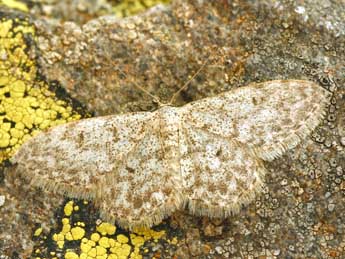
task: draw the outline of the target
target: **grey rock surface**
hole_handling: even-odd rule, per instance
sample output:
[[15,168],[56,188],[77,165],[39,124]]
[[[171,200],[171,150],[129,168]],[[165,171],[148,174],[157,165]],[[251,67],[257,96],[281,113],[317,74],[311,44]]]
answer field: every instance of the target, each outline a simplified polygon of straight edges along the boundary
[[81,26],[74,23],[57,24],[41,20],[36,21],[42,71],[51,80],[58,80],[72,96],[82,102],[97,115],[153,110],[158,106],[153,100],[134,85],[139,85],[166,102],[200,67],[206,59],[210,57],[206,66],[182,94],[175,105],[180,105],[252,82],[276,79],[306,79],[314,81],[333,92],[327,117],[311,136],[281,158],[265,165],[270,172],[266,177],[266,188],[256,201],[242,210],[240,214],[221,221],[205,219],[177,213],[168,220],[169,224],[186,233],[177,245],[177,250],[165,248],[166,259],[175,255],[179,258],[323,258],[345,258],[345,93],[345,33],[344,1],[190,1],[176,0],[169,6],[155,8],[141,15],[120,19],[109,16],[97,18]]

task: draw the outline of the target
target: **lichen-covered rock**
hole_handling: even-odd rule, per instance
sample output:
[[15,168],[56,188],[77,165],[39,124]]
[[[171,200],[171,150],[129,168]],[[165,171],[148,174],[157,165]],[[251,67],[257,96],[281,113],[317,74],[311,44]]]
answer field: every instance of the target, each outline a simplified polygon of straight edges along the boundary
[[[147,110],[154,106],[151,99],[133,86],[136,82],[165,101],[193,75],[207,57],[211,57],[209,64],[181,97],[178,103],[184,103],[253,81],[278,78],[313,78],[317,80],[315,70],[319,66],[317,77],[326,77],[322,67],[329,69],[339,67],[340,57],[335,55],[329,42],[341,41],[337,33],[322,26],[329,23],[315,24],[315,20],[306,18],[308,11],[301,13],[301,7],[295,6],[291,3],[276,5],[267,1],[263,4],[251,5],[245,2],[237,3],[198,1],[174,1],[171,6],[156,8],[142,15],[120,19],[110,16],[98,18],[82,26],[69,23],[53,26],[49,22],[36,24],[42,29],[38,44],[42,51],[41,64],[50,79],[59,79],[72,95],[86,103],[90,109],[100,115],[137,110]],[[332,67],[327,62],[329,55],[333,57]],[[311,15],[315,16],[315,11],[312,7]],[[123,76],[120,70],[128,76]],[[306,5],[305,10],[311,9]],[[324,46],[325,40],[329,45]]]
[[[239,258],[247,257],[296,258],[344,258],[345,204],[344,196],[345,192],[345,142],[342,128],[345,105],[345,74],[344,3],[340,1],[307,1],[299,2],[287,0],[275,1],[188,1],[176,0],[169,6],[156,8],[137,16],[121,19],[109,16],[96,19],[81,26],[73,23],[59,24],[41,20],[35,20],[40,52],[39,62],[47,78],[58,80],[70,94],[85,104],[98,115],[141,110],[150,110],[156,106],[152,99],[136,88],[135,82],[163,100],[169,100],[172,94],[189,79],[210,55],[210,60],[205,68],[182,94],[176,104],[180,105],[252,82],[276,79],[309,79],[330,90],[333,94],[326,119],[304,142],[280,159],[264,164],[268,172],[265,179],[267,185],[263,194],[250,206],[220,224],[223,228],[220,236],[204,238],[201,233],[199,242],[193,242],[183,234],[176,243],[176,255],[182,258]],[[186,233],[193,229],[202,229],[200,218],[177,213],[168,221],[175,229]],[[164,254],[166,258],[173,258],[175,249],[164,249],[159,241],[157,245],[150,245],[146,257]]]
[[208,56],[211,61],[179,100],[180,104],[229,89],[231,81],[243,74],[243,63],[248,53],[236,43],[236,31],[229,26],[234,17],[227,17],[224,7],[218,5],[189,3],[184,1],[178,1],[169,6],[156,8],[142,15],[120,19],[110,16],[103,17],[91,21],[81,27],[75,24],[67,23],[56,26],[41,22],[36,25],[42,30],[37,43],[42,52],[41,61],[42,67],[50,79],[59,79],[71,95],[86,103],[88,107],[99,115],[138,110],[148,110],[155,106],[151,98],[147,98],[142,92],[135,88],[135,83],[140,85],[156,95],[164,102],[195,73]]

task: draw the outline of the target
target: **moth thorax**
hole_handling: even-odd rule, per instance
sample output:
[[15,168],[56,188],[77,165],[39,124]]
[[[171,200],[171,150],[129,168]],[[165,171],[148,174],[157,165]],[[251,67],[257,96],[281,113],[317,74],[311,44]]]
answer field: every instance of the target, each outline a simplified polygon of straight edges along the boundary
[[180,129],[180,114],[178,108],[169,106],[166,106],[161,108],[158,112],[159,120],[159,124],[161,140],[164,148],[165,157],[173,158],[178,156],[179,144],[178,136],[179,136],[178,132]]

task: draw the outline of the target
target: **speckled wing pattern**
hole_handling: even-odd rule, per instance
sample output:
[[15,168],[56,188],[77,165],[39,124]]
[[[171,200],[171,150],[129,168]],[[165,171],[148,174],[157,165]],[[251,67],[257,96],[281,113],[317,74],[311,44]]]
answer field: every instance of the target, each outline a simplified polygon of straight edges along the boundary
[[286,150],[294,147],[314,129],[323,118],[329,99],[330,92],[311,82],[299,80],[277,80],[243,87],[212,97],[193,102],[181,107],[164,106],[153,112],[144,112],[93,118],[58,126],[27,141],[13,158],[14,170],[29,179],[33,185],[57,192],[63,192],[70,196],[93,199],[101,211],[103,218],[117,222],[122,226],[130,228],[137,226],[157,224],[174,211],[187,206],[192,214],[214,217],[224,217],[238,212],[242,206],[252,201],[263,185],[264,176],[266,172],[263,161],[269,161],[282,155]]
[[206,98],[181,107],[181,135],[180,139],[181,155],[181,170],[189,209],[193,214],[206,215],[213,217],[224,217],[239,211],[242,206],[252,201],[263,185],[265,170],[262,160],[270,161],[283,154],[286,150],[294,147],[316,127],[324,116],[330,93],[321,87],[309,81],[297,80],[278,80],[245,86],[225,93],[212,98]]
[[229,138],[255,151],[256,155],[264,160],[270,161],[277,157],[281,156],[286,150],[295,146],[311,132],[319,123],[325,113],[325,108],[329,101],[330,93],[321,87],[309,81],[299,80],[276,80],[257,84],[253,84],[243,87],[221,94],[216,97],[203,99],[199,101],[188,104],[182,108],[188,111],[184,118],[187,123],[193,123],[194,128],[205,129],[210,133]]
[[114,171],[117,163],[125,158],[129,152],[136,147],[136,142],[141,138],[145,131],[148,123],[152,117],[152,113],[138,113],[128,117],[124,115],[102,117],[87,119],[60,125],[50,129],[27,141],[15,155],[12,160],[15,164],[16,171],[21,172],[30,180],[33,185],[46,189],[62,193],[66,193],[74,197],[83,198],[95,198],[102,191],[98,188],[99,183],[103,182],[106,175]]
[[99,200],[101,201],[100,205],[102,217],[113,222],[115,219],[121,226],[128,227],[144,225],[148,226],[161,222],[165,215],[169,215],[174,211],[183,205],[183,198],[182,193],[179,161],[178,142],[179,115],[176,108],[170,107],[166,107],[152,113],[151,119],[147,122],[145,130],[133,149],[127,153],[125,158],[121,159],[115,169],[115,174],[109,174],[105,181],[107,182],[101,184],[106,187]]
[[198,215],[206,215],[212,217],[225,217],[235,213],[238,213],[242,205],[249,203],[254,197],[256,193],[260,191],[263,184],[263,178],[265,174],[265,169],[261,161],[255,157],[253,153],[244,146],[228,138],[211,134],[207,131],[193,127],[193,122],[189,122],[184,124],[180,140],[181,148],[181,173],[183,181],[184,193],[188,200],[187,204],[191,213]]

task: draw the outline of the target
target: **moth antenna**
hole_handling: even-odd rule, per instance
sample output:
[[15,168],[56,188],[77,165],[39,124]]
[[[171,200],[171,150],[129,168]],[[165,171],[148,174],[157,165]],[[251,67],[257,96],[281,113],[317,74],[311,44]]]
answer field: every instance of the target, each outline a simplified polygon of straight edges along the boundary
[[178,95],[184,90],[185,90],[194,78],[201,72],[208,62],[210,58],[210,56],[208,56],[204,62],[200,67],[188,81],[176,92],[174,93],[172,97],[168,103],[170,105],[174,102]]
[[[154,102],[156,102],[159,106],[163,106],[163,105],[160,101],[158,97],[152,94],[144,88],[134,81],[131,83],[133,83],[135,87],[142,91],[146,94],[152,98],[153,98]],[[121,70],[122,69],[117,68],[120,73],[121,74],[127,78],[127,77],[126,73]]]

